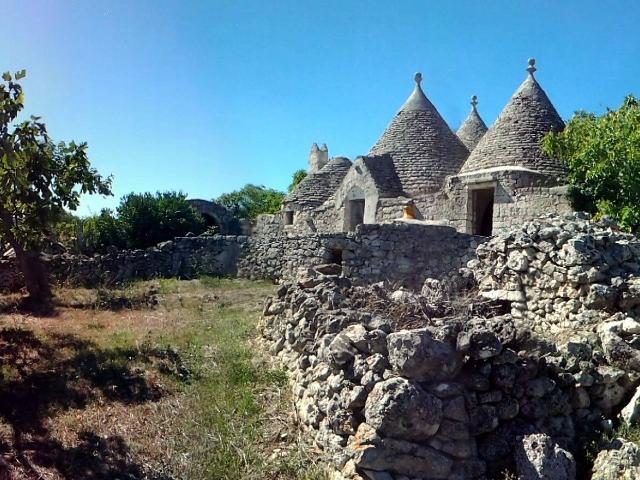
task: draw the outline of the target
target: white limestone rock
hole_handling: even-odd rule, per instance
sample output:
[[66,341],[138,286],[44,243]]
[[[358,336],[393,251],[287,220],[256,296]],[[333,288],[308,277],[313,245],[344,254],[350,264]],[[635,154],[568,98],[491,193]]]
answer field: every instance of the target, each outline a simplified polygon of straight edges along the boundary
[[403,378],[395,377],[376,384],[367,399],[364,412],[367,424],[386,436],[396,438],[408,440],[423,440],[429,438],[437,432],[443,417],[441,400],[425,391],[417,384]]
[[572,454],[561,448],[547,434],[531,434],[523,437],[516,447],[515,456],[517,469],[520,480],[575,480],[576,476],[576,464]]
[[403,376],[420,381],[442,381],[452,378],[458,371],[461,366],[461,357],[449,343],[435,339],[429,329],[424,329],[404,330],[387,335],[387,343],[390,363],[396,372]]
[[640,419],[640,388],[638,388],[633,396],[629,402],[622,410],[620,416],[622,420],[630,425],[636,425]]
[[640,478],[640,447],[634,443],[620,438],[614,440],[604,449],[600,451],[594,463],[593,469],[592,480],[635,480]]

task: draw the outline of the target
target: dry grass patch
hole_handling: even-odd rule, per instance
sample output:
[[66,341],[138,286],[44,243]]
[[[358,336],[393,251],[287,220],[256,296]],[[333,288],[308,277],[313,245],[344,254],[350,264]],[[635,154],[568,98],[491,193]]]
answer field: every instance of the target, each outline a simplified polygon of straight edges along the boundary
[[302,449],[288,415],[289,403],[286,373],[270,367],[257,356],[255,326],[265,297],[275,290],[269,283],[207,278],[194,281],[163,280],[137,283],[114,291],[67,289],[56,292],[60,307],[54,316],[39,317],[18,313],[0,314],[0,435],[0,468],[16,479],[124,479],[320,479],[324,476],[308,457],[315,453]]

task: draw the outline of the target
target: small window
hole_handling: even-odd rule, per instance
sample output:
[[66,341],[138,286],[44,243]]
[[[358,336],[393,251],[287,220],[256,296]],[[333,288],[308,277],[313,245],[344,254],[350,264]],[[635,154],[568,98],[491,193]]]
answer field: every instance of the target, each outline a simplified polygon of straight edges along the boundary
[[294,216],[294,212],[292,211],[285,211],[284,214],[284,224],[287,225],[292,225],[293,223]]

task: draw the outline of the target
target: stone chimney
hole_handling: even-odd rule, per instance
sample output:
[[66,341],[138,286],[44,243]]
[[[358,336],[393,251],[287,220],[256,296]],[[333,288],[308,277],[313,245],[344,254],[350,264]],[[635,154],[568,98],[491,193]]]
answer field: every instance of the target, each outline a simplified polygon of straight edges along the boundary
[[315,173],[317,172],[328,163],[328,148],[326,144],[324,144],[319,148],[317,144],[313,143],[310,153],[309,158],[309,173]]

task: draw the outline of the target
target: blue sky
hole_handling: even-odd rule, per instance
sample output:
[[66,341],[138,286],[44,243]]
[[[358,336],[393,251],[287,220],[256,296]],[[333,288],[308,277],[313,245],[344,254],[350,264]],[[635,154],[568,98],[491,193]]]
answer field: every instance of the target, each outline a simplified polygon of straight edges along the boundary
[[311,142],[328,143],[330,155],[354,157],[367,152],[412,90],[414,72],[422,71],[424,90],[454,130],[468,113],[470,95],[478,94],[480,114],[490,125],[524,77],[528,56],[538,59],[537,77],[565,120],[577,109],[601,112],[607,107],[617,107],[627,93],[639,94],[640,68],[640,1],[391,1],[191,1],[1,0],[0,57],[2,71],[26,68],[26,112],[43,116],[54,139],[87,141],[92,162],[103,174],[114,174],[114,198],[85,197],[79,213],[86,214],[117,205],[118,197],[131,191],[182,190],[194,197],[211,198],[251,182],[284,190],[294,170],[305,167]]

